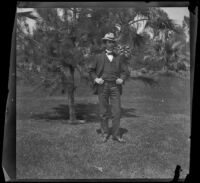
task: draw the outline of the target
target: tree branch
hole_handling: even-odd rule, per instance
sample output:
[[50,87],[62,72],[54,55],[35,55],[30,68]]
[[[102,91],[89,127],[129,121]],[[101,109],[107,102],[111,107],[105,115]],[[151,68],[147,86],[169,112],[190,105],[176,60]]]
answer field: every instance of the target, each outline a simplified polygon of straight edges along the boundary
[[133,24],[140,21],[150,20],[151,19],[143,18],[145,19],[141,19],[129,22],[129,24]]

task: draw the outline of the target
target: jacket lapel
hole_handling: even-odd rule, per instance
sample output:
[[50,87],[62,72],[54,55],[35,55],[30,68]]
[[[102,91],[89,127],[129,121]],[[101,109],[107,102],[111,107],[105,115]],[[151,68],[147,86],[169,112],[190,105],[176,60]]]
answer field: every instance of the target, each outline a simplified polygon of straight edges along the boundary
[[100,60],[99,60],[100,62],[99,66],[99,70],[98,74],[101,75],[102,72],[104,67],[105,62],[107,58],[106,54],[104,52],[101,56]]
[[120,70],[119,56],[115,55],[113,58],[113,61],[116,62],[117,69]]

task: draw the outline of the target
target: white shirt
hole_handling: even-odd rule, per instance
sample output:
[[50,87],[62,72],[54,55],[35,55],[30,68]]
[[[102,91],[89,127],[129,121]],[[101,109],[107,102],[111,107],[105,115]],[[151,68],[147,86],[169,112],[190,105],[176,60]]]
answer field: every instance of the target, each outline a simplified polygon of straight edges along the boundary
[[[113,58],[113,55],[108,54],[106,53],[107,56],[110,62],[112,62]],[[106,50],[106,52],[111,52],[107,50]]]

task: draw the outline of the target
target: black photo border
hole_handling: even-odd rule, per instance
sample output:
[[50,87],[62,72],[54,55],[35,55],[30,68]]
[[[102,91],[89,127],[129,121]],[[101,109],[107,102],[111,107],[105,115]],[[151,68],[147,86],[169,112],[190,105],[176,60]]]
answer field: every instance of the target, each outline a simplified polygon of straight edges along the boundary
[[[198,121],[199,95],[199,83],[198,79],[199,75],[199,62],[198,64],[199,57],[198,53],[199,43],[199,34],[197,30],[199,29],[199,24],[198,20],[199,16],[198,9],[198,1],[192,1],[194,2],[186,1],[144,1],[140,2],[134,1],[97,1],[91,2],[87,1],[59,2],[35,2],[22,1],[18,2],[10,3],[8,9],[1,8],[7,11],[6,18],[2,9],[2,15],[3,23],[6,27],[2,35],[6,35],[6,42],[3,41],[3,46],[6,51],[2,53],[5,57],[2,60],[5,64],[1,73],[3,73],[3,88],[1,96],[2,98],[1,103],[3,107],[1,111],[2,115],[1,121],[3,128],[1,128],[2,142],[2,176],[6,181],[19,182],[72,182],[102,182],[106,181],[113,182],[169,182],[173,179],[100,179],[62,179],[54,180],[47,179],[43,180],[39,179],[30,180],[24,179],[16,179],[16,46],[16,40],[15,33],[16,27],[15,23],[16,15],[16,7],[31,8],[37,8],[41,7],[46,8],[67,7],[71,6],[76,7],[115,7],[145,6],[160,7],[188,7],[190,14],[190,57],[191,61],[190,80],[191,118],[191,137],[190,158],[189,179],[192,183],[199,176],[196,169],[197,159],[197,139]],[[185,180],[179,180],[182,182]]]

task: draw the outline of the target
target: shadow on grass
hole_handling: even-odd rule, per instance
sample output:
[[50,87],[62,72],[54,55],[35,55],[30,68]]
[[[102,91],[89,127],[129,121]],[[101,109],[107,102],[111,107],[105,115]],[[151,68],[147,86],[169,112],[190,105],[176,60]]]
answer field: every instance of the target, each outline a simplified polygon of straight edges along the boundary
[[[99,116],[98,114],[99,108],[98,104],[88,103],[79,103],[75,105],[76,116],[78,120],[83,120],[86,122],[83,124],[88,123],[94,123],[99,122]],[[31,117],[32,119],[37,120],[45,120],[49,121],[62,120],[68,120],[69,118],[69,109],[68,105],[61,104],[58,106],[53,108],[54,111],[52,112],[48,112],[36,114],[32,114]],[[122,108],[122,117],[138,117],[140,116],[135,115],[135,109],[133,108]]]
[[142,81],[144,84],[152,87],[159,86],[160,84],[156,79],[150,76],[140,75],[138,76],[134,76],[130,77],[129,81],[130,80],[135,80]]
[[[129,131],[125,128],[119,128],[119,136],[122,137],[123,135],[124,134],[128,132]],[[109,138],[111,136],[112,132],[112,127],[109,127]],[[98,129],[96,130],[97,134],[101,134],[101,129]]]

